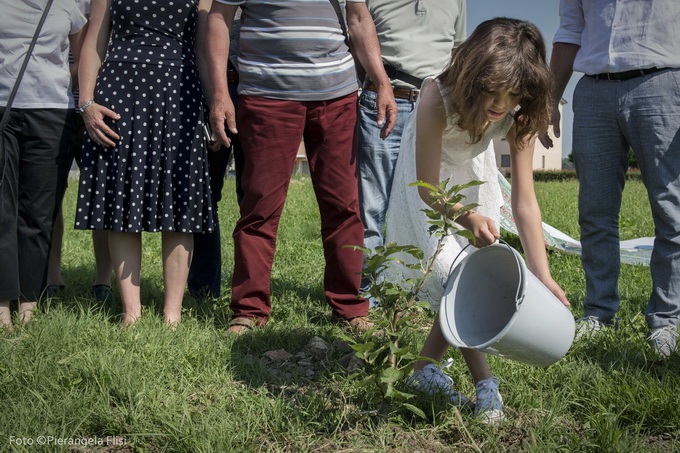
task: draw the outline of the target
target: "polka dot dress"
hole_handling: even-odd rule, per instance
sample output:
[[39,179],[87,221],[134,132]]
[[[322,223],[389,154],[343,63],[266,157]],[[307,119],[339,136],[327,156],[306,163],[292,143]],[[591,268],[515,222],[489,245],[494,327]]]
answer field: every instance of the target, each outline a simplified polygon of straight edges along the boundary
[[97,145],[86,135],[83,150],[75,227],[79,229],[100,229],[118,232],[169,231],[188,233],[212,231],[213,227],[206,149],[202,133],[203,99],[194,50],[198,0],[111,0],[112,35],[106,59],[101,68],[96,87],[95,101],[115,111],[121,118],[108,124],[121,136],[115,147],[107,148]]

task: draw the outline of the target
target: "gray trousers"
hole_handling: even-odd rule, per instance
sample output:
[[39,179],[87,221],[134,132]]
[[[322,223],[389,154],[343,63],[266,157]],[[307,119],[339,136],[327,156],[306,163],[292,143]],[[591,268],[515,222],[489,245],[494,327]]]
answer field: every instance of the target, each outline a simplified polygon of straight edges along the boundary
[[584,303],[586,316],[594,316],[605,322],[612,320],[619,307],[618,281],[620,268],[619,241],[619,215],[630,147],[634,150],[648,194],[655,226],[655,244],[650,263],[653,286],[646,312],[647,323],[652,329],[669,325],[677,325],[680,312],[680,69],[670,69],[622,81],[599,80],[585,75],[579,82],[574,94],[573,156],[580,184],[579,201],[579,220],[583,250],[582,262],[586,277],[587,295]]

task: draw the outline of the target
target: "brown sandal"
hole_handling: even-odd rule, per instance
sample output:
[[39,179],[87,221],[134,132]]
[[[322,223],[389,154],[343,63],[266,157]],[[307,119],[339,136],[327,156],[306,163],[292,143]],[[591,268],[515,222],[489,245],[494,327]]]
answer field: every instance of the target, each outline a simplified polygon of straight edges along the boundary
[[230,321],[228,325],[227,333],[240,335],[252,330],[255,326],[255,322],[252,318],[242,317],[235,317]]
[[365,332],[376,325],[374,323],[369,321],[367,317],[356,317],[349,320],[348,323],[351,329],[357,333],[361,333]]
[[359,316],[349,319],[345,319],[335,315],[333,315],[333,320],[338,323],[342,325],[346,328],[356,333],[363,333],[376,326],[373,322],[369,321],[368,317],[363,316]]

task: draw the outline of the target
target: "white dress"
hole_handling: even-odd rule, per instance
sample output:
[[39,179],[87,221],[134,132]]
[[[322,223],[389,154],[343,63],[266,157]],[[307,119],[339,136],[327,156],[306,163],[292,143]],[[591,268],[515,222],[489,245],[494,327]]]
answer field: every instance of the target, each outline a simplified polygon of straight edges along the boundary
[[[474,180],[485,181],[484,184],[465,189],[462,193],[466,196],[462,204],[479,203],[475,211],[494,220],[498,228],[502,203],[501,191],[497,179],[497,170],[492,139],[505,137],[513,122],[512,116],[508,115],[500,121],[491,123],[480,142],[470,145],[469,133],[461,129],[455,124],[455,118],[447,112],[447,123],[442,139],[440,181],[450,178],[449,185],[464,184]],[[395,242],[400,245],[413,245],[422,250],[427,259],[435,252],[438,238],[429,235],[427,218],[421,209],[429,208],[421,198],[417,187],[407,186],[417,180],[415,157],[416,113],[420,105],[418,101],[405,126],[390,199],[386,223],[386,242]],[[453,261],[468,241],[462,237],[455,235],[446,237],[443,250],[437,258],[432,272],[418,296],[420,300],[427,300],[434,311],[438,310],[443,290]],[[422,273],[397,264],[387,270],[386,277],[391,281],[401,281],[422,277]],[[443,98],[445,93],[438,80],[434,79]],[[459,257],[459,261],[469,252],[477,250],[471,247]]]

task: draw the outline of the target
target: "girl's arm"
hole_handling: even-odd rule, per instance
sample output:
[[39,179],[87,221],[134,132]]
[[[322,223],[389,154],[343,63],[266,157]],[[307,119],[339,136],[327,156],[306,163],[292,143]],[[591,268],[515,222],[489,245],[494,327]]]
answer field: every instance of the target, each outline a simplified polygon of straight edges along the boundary
[[[440,183],[442,135],[446,127],[447,122],[445,109],[441,95],[435,81],[427,80],[423,86],[421,91],[416,123],[416,171],[417,179],[435,186]],[[487,246],[495,242],[500,236],[492,220],[473,211],[469,211],[456,219],[457,223],[472,232],[475,237],[474,246],[479,247]],[[419,193],[424,202],[434,209],[442,211],[443,207],[429,199],[429,191],[425,188],[419,187]],[[463,206],[460,202],[451,209],[451,214]]]
[[[92,0],[91,10],[88,28],[81,49],[78,76],[80,87],[80,107],[93,100],[97,77],[109,42],[111,26],[109,9],[111,0]],[[106,117],[117,120],[121,117],[112,110],[95,103],[90,103],[82,113],[85,126],[92,140],[103,146],[115,146],[114,140],[121,138],[104,122]]]
[[570,305],[563,290],[553,279],[550,272],[544,240],[540,208],[535,194],[533,178],[533,151],[536,137],[531,138],[519,146],[515,145],[515,126],[514,123],[507,136],[507,140],[510,145],[512,180],[512,212],[515,219],[521,241],[527,260],[528,268],[566,306]]

